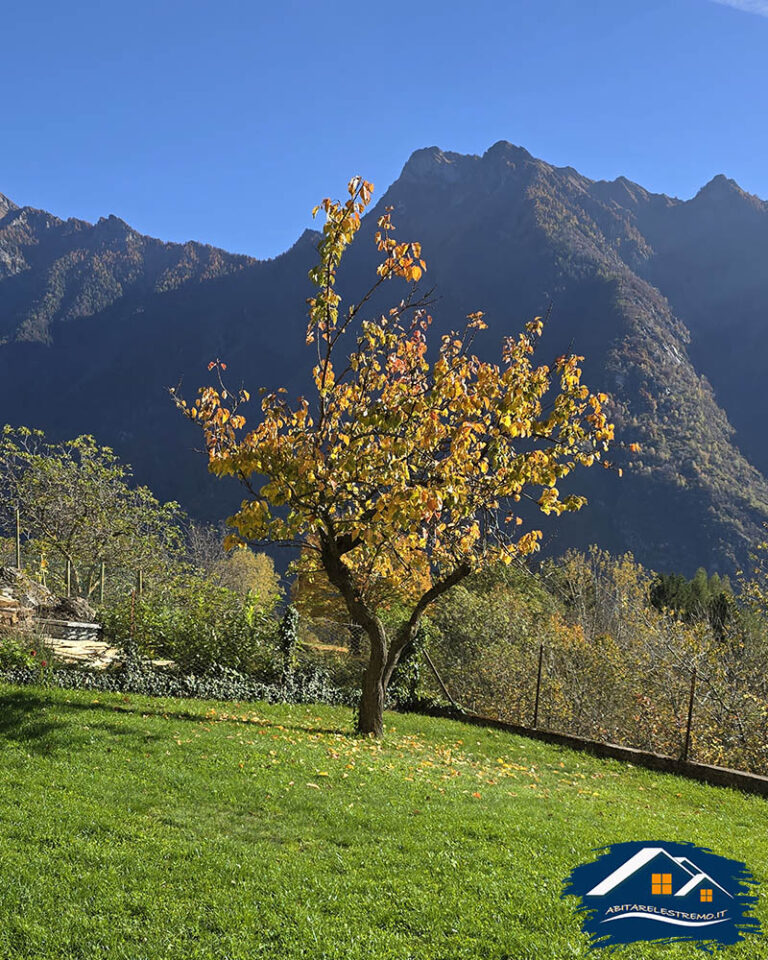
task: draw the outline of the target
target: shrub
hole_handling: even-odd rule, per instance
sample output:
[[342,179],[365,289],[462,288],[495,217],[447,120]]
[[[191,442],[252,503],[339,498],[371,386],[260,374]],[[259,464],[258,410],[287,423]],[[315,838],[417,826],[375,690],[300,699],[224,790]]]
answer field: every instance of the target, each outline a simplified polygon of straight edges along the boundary
[[157,667],[137,654],[135,648],[129,642],[125,659],[116,670],[101,670],[70,668],[51,669],[43,676],[38,668],[24,666],[0,671],[0,681],[20,685],[42,685],[68,689],[82,689],[103,692],[119,692],[150,696],[233,701],[251,701],[301,703],[324,703],[334,705],[351,705],[359,696],[359,690],[343,690],[334,686],[322,671],[298,669],[286,683],[266,683],[227,667],[212,667],[206,675],[182,674],[173,670]]
[[257,599],[245,598],[225,588],[195,576],[176,579],[170,586],[158,593],[121,600],[103,615],[105,635],[119,646],[131,640],[141,656],[153,658],[166,658],[173,661],[182,672],[204,674],[216,665],[272,681],[280,671],[276,637],[277,625],[265,612]]
[[44,638],[32,630],[21,628],[0,629],[0,670],[19,669],[31,670],[38,679],[52,668],[53,656]]

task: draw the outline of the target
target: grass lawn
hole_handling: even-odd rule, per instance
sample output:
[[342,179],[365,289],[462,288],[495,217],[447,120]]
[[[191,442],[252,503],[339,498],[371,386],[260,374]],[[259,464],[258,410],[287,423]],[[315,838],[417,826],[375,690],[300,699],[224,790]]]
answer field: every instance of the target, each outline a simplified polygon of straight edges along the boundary
[[[765,886],[757,912],[768,927],[768,804],[765,800],[446,720],[391,714],[383,743],[351,737],[351,712],[337,708],[222,704],[0,686],[0,959],[165,960],[272,958],[412,960],[575,958],[589,955],[571,899],[559,899],[563,878],[597,846],[628,840],[692,841],[747,864]],[[692,945],[632,945],[618,954],[625,958],[702,957]],[[753,937],[724,951],[729,958],[768,957],[768,942]]]

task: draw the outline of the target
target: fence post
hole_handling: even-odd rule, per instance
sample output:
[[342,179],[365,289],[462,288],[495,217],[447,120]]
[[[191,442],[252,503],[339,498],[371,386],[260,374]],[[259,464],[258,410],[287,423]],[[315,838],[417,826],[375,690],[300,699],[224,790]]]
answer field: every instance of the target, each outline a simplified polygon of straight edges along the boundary
[[103,606],[104,601],[105,585],[105,564],[102,560],[100,570],[100,602]]
[[689,698],[686,732],[682,760],[688,762],[690,743],[696,682],[697,673],[695,665],[691,675],[690,693]]
[[71,595],[71,562],[67,559],[66,566],[66,596],[69,598]]
[[15,511],[15,522],[16,544],[15,543],[16,551],[16,568],[21,571],[21,537],[20,514],[18,506]]
[[538,666],[534,708],[533,725],[534,730],[538,725],[538,721],[541,681],[542,677],[543,655],[544,646],[542,642],[539,648]]

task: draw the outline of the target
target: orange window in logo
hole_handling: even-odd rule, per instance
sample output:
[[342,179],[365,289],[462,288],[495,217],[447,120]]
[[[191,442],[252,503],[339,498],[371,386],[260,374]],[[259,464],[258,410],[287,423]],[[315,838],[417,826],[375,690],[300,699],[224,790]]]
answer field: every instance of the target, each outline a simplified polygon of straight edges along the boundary
[[672,873],[654,873],[652,876],[652,893],[656,895],[672,895]]
[[713,898],[713,889],[703,888],[700,891],[700,902],[712,902]]

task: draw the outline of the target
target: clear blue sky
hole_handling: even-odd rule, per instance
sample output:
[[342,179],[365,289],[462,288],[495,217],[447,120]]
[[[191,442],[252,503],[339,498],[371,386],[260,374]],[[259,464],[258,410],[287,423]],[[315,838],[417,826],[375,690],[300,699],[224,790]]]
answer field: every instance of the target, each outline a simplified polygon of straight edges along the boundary
[[502,138],[558,165],[572,165],[592,178],[630,177],[651,189],[687,198],[715,174],[723,171],[751,191],[768,198],[768,0],[426,0],[404,4],[336,2],[332,0],[133,0],[122,4],[91,0],[13,0],[3,5],[0,190],[17,202],[91,220],[114,212],[141,231],[170,240],[196,239],[257,256],[272,256],[287,248],[310,221],[308,211],[324,194],[340,195],[349,176],[360,171],[382,191],[397,175],[413,149],[431,145],[479,154]]

